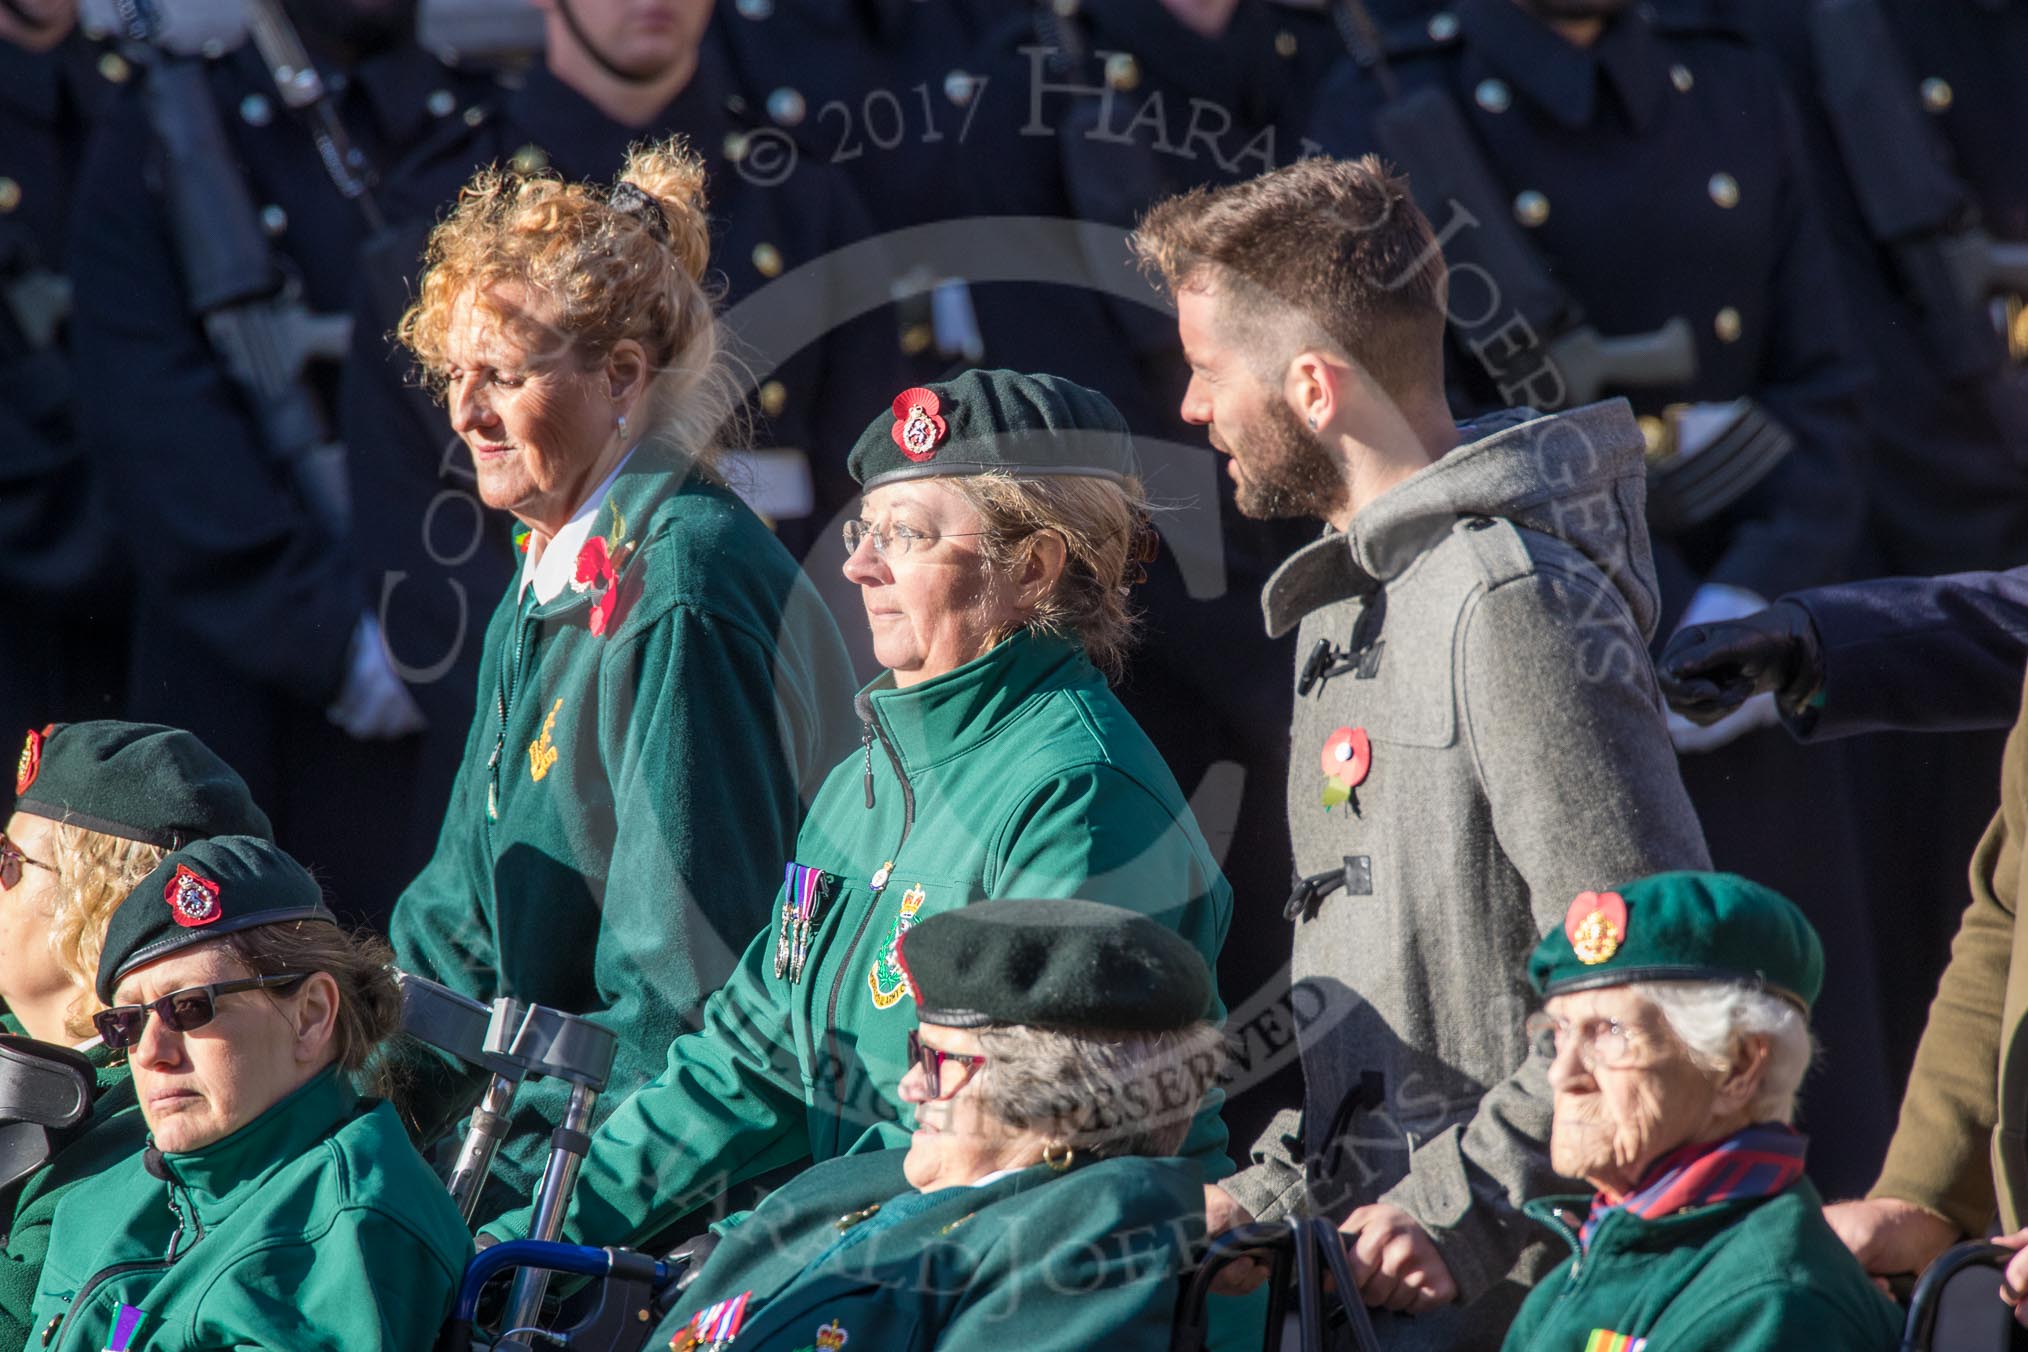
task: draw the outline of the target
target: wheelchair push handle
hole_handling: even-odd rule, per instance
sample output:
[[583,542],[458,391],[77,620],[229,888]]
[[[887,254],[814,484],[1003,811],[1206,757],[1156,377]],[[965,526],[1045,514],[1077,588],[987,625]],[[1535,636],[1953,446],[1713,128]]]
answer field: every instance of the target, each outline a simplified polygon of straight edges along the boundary
[[[606,1279],[652,1292],[668,1291],[681,1279],[690,1260],[680,1252],[659,1260],[632,1250],[595,1247],[529,1239],[502,1242],[481,1250],[466,1266],[452,1314],[438,1344],[439,1352],[470,1352],[481,1294],[489,1281],[508,1271],[552,1273]],[[568,1345],[572,1340],[568,1336],[546,1335],[546,1340]]]
[[[1342,1237],[1327,1218],[1249,1223],[1212,1237],[1181,1298],[1170,1352],[1205,1352],[1209,1326],[1208,1303],[1215,1280],[1230,1264],[1247,1259],[1266,1261],[1270,1266],[1266,1345],[1280,1346],[1287,1309],[1288,1279],[1293,1268],[1299,1315],[1300,1345],[1304,1352],[1324,1352],[1329,1315],[1326,1302],[1334,1300],[1359,1352],[1379,1352],[1378,1339],[1352,1277]],[[1326,1276],[1334,1284],[1334,1292],[1323,1289]]]
[[1900,1349],[1904,1352],[1926,1352],[1933,1338],[1943,1292],[1954,1277],[1971,1267],[1986,1266],[2003,1270],[2015,1251],[1980,1240],[1962,1242],[1949,1249],[1930,1263],[1917,1280],[1909,1299]]

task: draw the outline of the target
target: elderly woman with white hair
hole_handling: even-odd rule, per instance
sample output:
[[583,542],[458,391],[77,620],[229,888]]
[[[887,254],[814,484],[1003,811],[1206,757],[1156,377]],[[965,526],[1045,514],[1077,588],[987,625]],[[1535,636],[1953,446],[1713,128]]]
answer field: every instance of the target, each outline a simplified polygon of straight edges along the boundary
[[1794,1129],[1797,1091],[1814,1053],[1807,1014],[1824,981],[1820,942],[1797,907],[1773,891],[1732,874],[1681,872],[1651,876],[1616,892],[1582,893],[1531,956],[1528,975],[1546,1004],[1530,1021],[1530,1035],[1554,1041],[1551,1161],[1558,1174],[1590,1183],[1593,1196],[1537,1198],[1525,1209],[1570,1242],[1573,1256],[1532,1291],[1503,1344],[1507,1352],[1637,1352],[1641,1349],[1890,1349],[1897,1346],[1901,1320],[1822,1219],[1822,1201],[1803,1173],[1806,1138]]

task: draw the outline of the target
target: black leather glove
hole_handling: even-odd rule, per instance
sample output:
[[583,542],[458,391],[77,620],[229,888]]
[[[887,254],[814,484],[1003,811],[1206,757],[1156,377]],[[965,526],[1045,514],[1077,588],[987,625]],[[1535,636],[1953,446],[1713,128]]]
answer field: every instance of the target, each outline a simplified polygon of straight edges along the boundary
[[1822,684],[1821,645],[1807,610],[1785,599],[1757,613],[1737,620],[1686,627],[1670,639],[1658,664],[1659,685],[1672,710],[1701,725],[1710,725],[1733,711],[1756,693],[1773,692],[1784,714],[1796,717]]

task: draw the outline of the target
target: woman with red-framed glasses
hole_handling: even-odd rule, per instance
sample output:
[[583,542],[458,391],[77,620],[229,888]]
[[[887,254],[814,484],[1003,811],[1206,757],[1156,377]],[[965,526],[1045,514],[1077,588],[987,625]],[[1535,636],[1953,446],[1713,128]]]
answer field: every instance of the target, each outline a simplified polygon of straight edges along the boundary
[[1164,924],[1126,909],[1077,899],[1007,900],[936,913],[901,936],[895,958],[916,1024],[906,1034],[908,1065],[897,1087],[909,1144],[882,1150],[866,1139],[853,1152],[812,1166],[730,1225],[649,1344],[684,1351],[723,1344],[767,1352],[867,1346],[886,1352],[1015,1347],[1034,1352],[1158,1352],[1169,1347],[1179,1277],[1204,1233],[1200,1174],[1180,1153],[1200,1103],[1224,1064],[1221,1033],[1205,1016],[1212,1007],[1210,972],[1191,944]]
[[57,1205],[77,1182],[142,1149],[145,1133],[124,1054],[102,1043],[91,1019],[100,1006],[92,989],[108,920],[127,895],[174,847],[219,833],[269,834],[269,824],[238,775],[190,733],[159,725],[97,720],[28,731],[18,751],[13,804],[0,835],[0,1027],[9,1052],[28,1059],[88,1062],[93,1097],[86,1120],[54,1143],[42,1161],[17,1162],[12,1188],[0,1193],[0,1348],[31,1342],[28,1318]]

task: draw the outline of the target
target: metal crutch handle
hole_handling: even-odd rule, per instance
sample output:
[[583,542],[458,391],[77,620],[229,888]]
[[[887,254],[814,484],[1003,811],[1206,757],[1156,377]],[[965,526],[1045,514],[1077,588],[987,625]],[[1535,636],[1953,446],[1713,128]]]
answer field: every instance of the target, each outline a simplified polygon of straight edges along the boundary
[[[530,1075],[565,1079],[572,1087],[563,1122],[552,1132],[550,1154],[535,1198],[530,1240],[553,1241],[561,1234],[577,1175],[589,1148],[594,1109],[609,1078],[618,1040],[612,1031],[588,1019],[505,997],[494,1004],[486,1038],[487,1049],[528,1067]],[[550,1274],[539,1268],[523,1268],[515,1278],[508,1305],[510,1329],[532,1326],[538,1317]]]

